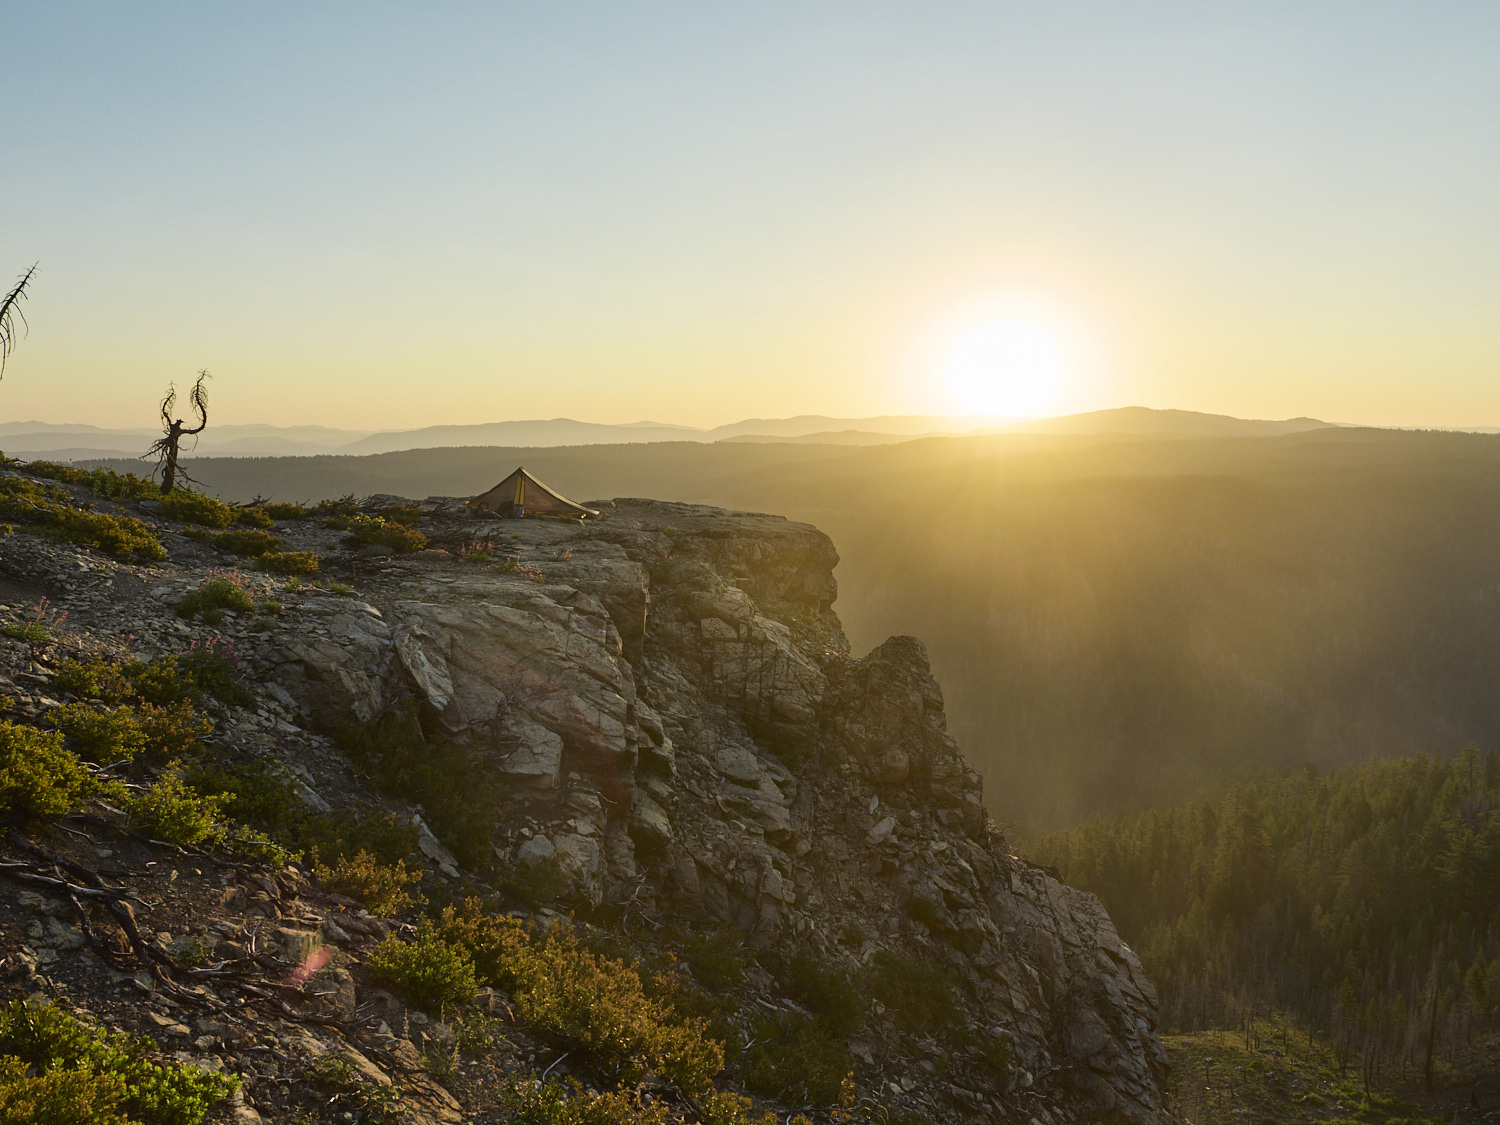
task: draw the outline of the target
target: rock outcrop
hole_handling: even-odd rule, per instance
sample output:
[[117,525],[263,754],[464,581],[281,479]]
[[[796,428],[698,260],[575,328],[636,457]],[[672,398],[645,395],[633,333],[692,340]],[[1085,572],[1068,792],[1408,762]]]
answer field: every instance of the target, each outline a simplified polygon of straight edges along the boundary
[[[1171,1123],[1154,990],[1099,903],[1017,856],[985,809],[980,778],[946,730],[942,692],[919,639],[898,636],[855,658],[835,614],[837,552],[821,531],[777,517],[636,499],[596,502],[598,521],[474,521],[461,503],[439,498],[422,503],[421,528],[439,548],[398,556],[344,549],[342,533],[306,519],[277,526],[289,550],[315,550],[356,596],[260,574],[250,580],[266,612],[224,618],[216,644],[233,646],[253,702],[213,707],[215,744],[240,759],[279,763],[317,813],[383,804],[411,823],[433,897],[494,888],[498,873],[545,872],[560,890],[539,914],[554,919],[568,911],[648,932],[740,934],[766,966],[787,966],[799,953],[863,979],[904,964],[959,998],[951,1027],[914,1032],[879,1002],[839,1050],[855,1061],[856,1087],[921,1121]],[[358,957],[394,926],[317,890],[295,866],[272,876],[160,852],[141,838],[103,848],[72,829],[53,834],[86,865],[117,853],[151,887],[141,911],[162,940],[206,942],[238,964],[275,928],[275,957],[261,956],[260,971],[281,974],[324,939],[349,955],[324,976],[327,1027],[281,1006],[238,1028],[217,1015],[190,1028],[149,985],[85,963],[72,933],[32,917],[40,905],[0,901],[0,954],[30,967],[21,988],[127,990],[96,1009],[125,1022],[137,987],[153,996],[148,1033],[201,1064],[235,1068],[266,1106],[287,1107],[313,1056],[337,1049],[376,1086],[399,1074],[414,1121],[458,1121],[462,1112],[415,1055],[424,1020],[362,977]],[[69,654],[151,658],[202,641],[202,628],[177,617],[177,604],[226,560],[213,546],[135,505],[169,549],[161,564],[133,565],[35,535],[7,536],[0,559],[0,609],[14,622],[44,593],[69,612]],[[491,819],[482,840],[490,871],[401,794],[375,794],[339,746],[389,715],[417,725],[503,800],[473,809]],[[0,645],[6,713],[38,726],[65,695],[17,640]],[[758,965],[743,988],[745,1009],[795,1015],[791,992]],[[564,1061],[516,1028],[508,1057],[517,1068]],[[79,488],[80,503],[126,511]],[[234,1119],[260,1119],[243,1104]]]
[[[369,604],[326,618],[327,635],[278,649],[274,675],[313,725],[341,715],[415,707],[431,728],[468,747],[513,785],[525,811],[495,826],[501,854],[518,867],[553,861],[570,882],[572,900],[590,907],[627,902],[649,916],[683,915],[706,925],[737,927],[758,943],[804,949],[853,968],[893,949],[943,967],[966,987],[970,1013],[1015,1059],[1008,1069],[935,1077],[918,1070],[903,1096],[938,1119],[1001,1119],[1022,1109],[1040,1119],[1146,1123],[1164,1120],[1165,1055],[1156,1037],[1156,996],[1139,963],[1094,897],[1070,888],[1013,854],[984,810],[979,776],[946,732],[942,695],[919,639],[895,636],[864,657],[852,658],[834,612],[836,551],[820,531],[778,518],[642,500],[615,500],[596,524],[504,523],[524,529],[512,573],[460,569],[415,591],[404,580],[369,584]],[[864,1044],[872,1060],[890,1044]]]

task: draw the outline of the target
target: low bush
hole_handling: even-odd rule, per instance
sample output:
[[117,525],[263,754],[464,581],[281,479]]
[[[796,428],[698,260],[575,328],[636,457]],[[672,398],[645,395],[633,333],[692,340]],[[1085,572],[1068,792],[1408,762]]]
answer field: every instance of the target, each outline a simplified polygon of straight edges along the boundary
[[427,536],[404,523],[378,516],[354,515],[326,520],[328,526],[351,532],[345,544],[351,547],[366,547],[370,546],[386,548],[397,554],[424,549],[427,544]]
[[403,942],[394,935],[388,937],[369,954],[367,965],[373,978],[391,986],[404,1001],[424,1010],[440,1013],[467,1003],[473,998],[478,988],[473,962],[463,950],[442,940],[430,923],[423,923],[413,942]]
[[352,857],[338,857],[330,865],[317,860],[313,867],[314,876],[327,888],[357,900],[372,914],[381,917],[394,917],[424,901],[421,897],[411,894],[409,888],[421,879],[421,870],[408,871],[403,860],[398,860],[393,864],[381,864],[369,851],[360,851]]
[[82,696],[97,698],[112,704],[119,704],[131,694],[131,685],[121,672],[119,666],[98,657],[92,657],[82,661],[70,659],[59,662],[53,673],[53,683],[63,690]]
[[518,952],[506,968],[517,1010],[534,1034],[592,1052],[622,1059],[626,1080],[637,1080],[650,1071],[661,1075],[691,1094],[706,1092],[724,1063],[723,1046],[708,1037],[706,1022],[698,1018],[680,1019],[668,1003],[647,997],[639,973],[622,962],[599,958],[580,947],[574,934],[556,926]]
[[[199,1125],[208,1110],[238,1089],[238,1079],[195,1067],[155,1061],[149,1043],[123,1034],[107,1034],[55,1008],[13,1001],[0,1008],[0,1056],[15,1060],[21,1074],[37,1077],[60,1076],[29,1094],[13,1085],[17,1065],[9,1065],[0,1081],[1,1098],[9,1098],[13,1106],[20,1098],[46,1096],[65,1110],[63,1116],[31,1118],[39,1125],[135,1125],[140,1119],[156,1125]],[[65,1113],[69,1105],[82,1105],[80,1117]],[[28,1118],[11,1115],[0,1119],[24,1124]],[[86,1100],[91,1094],[99,1100]]]
[[47,712],[47,722],[55,726],[70,739],[84,760],[102,764],[132,760],[146,748],[146,735],[131,708],[96,709],[86,703],[60,705]]
[[120,667],[120,673],[128,686],[127,697],[166,707],[197,701],[201,693],[192,677],[182,665],[179,654],[167,654],[149,662],[132,659]]
[[0,719],[0,815],[59,816],[71,812],[98,791],[97,783],[78,758],[64,748],[61,732],[46,732]]
[[188,767],[183,779],[201,794],[226,796],[224,811],[229,816],[298,851],[315,851],[327,866],[365,850],[379,863],[389,866],[409,856],[416,846],[418,830],[391,814],[340,809],[330,814],[313,813],[293,779],[261,761],[230,765],[201,763]]
[[153,838],[181,846],[215,845],[224,841],[229,830],[222,809],[227,800],[222,796],[206,796],[197,792],[176,776],[166,776],[146,791],[128,799],[124,807],[134,827]]
[[852,1061],[844,1044],[833,1037],[819,1020],[792,1012],[785,1012],[770,1016],[755,1017],[740,1068],[746,1084],[752,1090],[789,1103],[831,1105],[839,1100],[844,1079],[852,1069]]
[[235,522],[238,516],[236,509],[217,499],[189,491],[175,490],[160,499],[166,515],[176,521],[214,528],[227,528]]
[[905,1030],[915,1033],[930,1032],[954,1023],[959,1013],[958,1001],[949,975],[943,968],[916,957],[880,950],[875,955],[873,972],[870,978],[871,991],[875,998],[895,1012],[898,1024]]
[[74,466],[34,460],[26,465],[24,471],[30,475],[58,480],[71,484],[88,486],[97,495],[113,499],[129,499],[133,500],[160,497],[160,488],[154,481],[129,473],[120,474],[113,470],[102,467],[86,470]]
[[318,573],[320,569],[320,560],[318,555],[311,551],[271,551],[259,556],[256,564],[260,569],[285,575],[301,575]]
[[673,1118],[667,1105],[659,1101],[645,1103],[638,1092],[597,1092],[583,1088],[575,1079],[563,1083],[555,1081],[513,1083],[507,1091],[507,1121],[514,1125],[669,1125]]
[[684,940],[684,951],[691,966],[694,978],[705,987],[715,991],[722,991],[737,987],[745,981],[747,969],[743,938],[738,930],[710,930],[691,934]]
[[242,662],[232,641],[226,641],[219,637],[212,637],[191,643],[188,650],[179,657],[178,666],[185,672],[200,691],[205,691],[227,704],[244,706],[254,702],[254,694],[238,681],[239,667]]
[[262,556],[274,552],[282,552],[285,548],[285,542],[277,536],[265,530],[257,529],[239,529],[220,532],[210,537],[210,542],[219,549],[237,555],[252,557]]
[[215,624],[222,620],[224,611],[228,610],[239,613],[252,611],[256,606],[238,571],[216,568],[211,570],[209,579],[188,594],[178,606],[178,616],[189,618],[197,615],[207,623]]
[[549,855],[535,862],[520,864],[500,862],[495,865],[494,876],[496,885],[512,899],[535,906],[539,906],[554,902],[568,889],[569,881],[556,855]]
[[450,905],[445,907],[435,925],[435,932],[443,940],[463,950],[475,965],[478,978],[483,982],[510,990],[518,984],[511,970],[518,956],[529,941],[529,932],[517,918],[485,912],[480,899],[467,898],[461,911]]
[[422,515],[422,508],[418,505],[413,504],[382,509],[380,515],[388,522],[392,522],[411,527],[418,523]]
[[263,505],[252,504],[238,509],[236,523],[242,526],[267,530],[275,527],[275,518],[267,512]]
[[313,513],[306,507],[298,503],[280,502],[267,502],[260,506],[260,510],[271,519],[277,521],[308,519]]
[[96,1074],[89,1070],[52,1069],[35,1075],[33,1069],[17,1058],[0,1056],[0,1120],[13,1125],[136,1125],[116,1111],[126,1095],[124,1082],[117,1074]]
[[93,548],[115,557],[131,556],[153,561],[165,558],[166,552],[160,541],[143,522],[132,517],[91,512],[75,505],[67,491],[54,485],[42,485],[19,476],[0,477],[0,518],[26,524],[40,525],[43,533],[70,542]]
[[204,715],[194,709],[190,703],[184,701],[168,706],[140,703],[135,706],[135,720],[143,733],[148,754],[156,761],[193,758],[202,754],[204,747],[201,740],[212,732],[212,722]]
[[434,831],[465,866],[480,871],[493,864],[493,829],[507,796],[492,770],[474,762],[469,751],[440,737],[426,738],[414,712],[390,713],[369,724],[343,723],[335,734],[340,745],[368,774],[376,787],[387,794],[421,804]]
[[835,1037],[844,1038],[853,1033],[862,1021],[865,1010],[865,1000],[847,974],[805,951],[800,951],[790,958],[783,974],[783,984],[789,996],[820,1018]]

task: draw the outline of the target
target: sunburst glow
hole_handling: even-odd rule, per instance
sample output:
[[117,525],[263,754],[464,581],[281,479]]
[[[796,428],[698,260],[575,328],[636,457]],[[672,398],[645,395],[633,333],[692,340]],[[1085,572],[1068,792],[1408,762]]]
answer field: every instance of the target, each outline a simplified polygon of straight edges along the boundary
[[1068,372],[1068,356],[1054,333],[1034,321],[1013,317],[992,320],[970,329],[958,338],[947,355],[944,370],[948,393],[968,413],[1032,416],[1043,412],[1054,402]]

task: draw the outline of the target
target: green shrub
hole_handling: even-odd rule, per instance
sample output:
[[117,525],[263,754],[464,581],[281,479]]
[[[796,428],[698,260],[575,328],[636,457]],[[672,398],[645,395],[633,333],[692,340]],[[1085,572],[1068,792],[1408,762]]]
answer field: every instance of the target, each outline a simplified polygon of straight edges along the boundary
[[238,514],[235,508],[215,498],[210,498],[202,494],[188,491],[175,490],[160,500],[168,517],[176,521],[214,528],[227,528],[235,522]]
[[71,466],[41,461],[32,461],[24,469],[30,475],[60,480],[70,484],[87,485],[97,495],[113,499],[128,499],[135,500],[160,497],[160,488],[155,482],[132,473],[121,474],[111,469],[101,467],[85,470]]
[[286,543],[277,536],[261,529],[238,529],[221,532],[211,536],[210,542],[219,549],[236,555],[256,557],[271,553],[284,551]]
[[[29,1069],[42,1079],[51,1074],[88,1076],[96,1080],[89,1086],[101,1099],[86,1105],[86,1113],[98,1112],[101,1116],[34,1117],[38,1125],[110,1125],[139,1118],[157,1125],[198,1125],[210,1108],[238,1089],[238,1080],[193,1067],[153,1061],[150,1044],[123,1034],[112,1035],[90,1027],[54,1008],[14,1001],[0,1008],[0,1056],[12,1057],[24,1073]],[[72,1083],[58,1078],[53,1089],[64,1106]],[[6,1122],[29,1120],[23,1117],[2,1116]],[[122,1117],[110,1117],[118,1108]]]
[[61,732],[47,733],[0,719],[0,814],[19,814],[25,816],[59,816],[73,811],[97,791],[96,782],[78,758],[64,749]]
[[255,604],[238,571],[215,568],[210,571],[210,578],[185,597],[178,607],[179,616],[187,618],[197,615],[212,625],[223,619],[223,611],[228,610],[240,613],[253,611]]
[[407,889],[421,879],[421,871],[408,871],[403,860],[398,860],[392,865],[381,864],[367,851],[360,851],[355,856],[336,858],[331,865],[315,861],[313,875],[327,888],[355,899],[376,916],[393,917],[424,901],[420,896],[413,896]]
[[694,1018],[680,1020],[668,1003],[647,997],[639,973],[618,961],[601,959],[580,947],[574,934],[555,926],[542,939],[519,950],[508,967],[517,1011],[536,1035],[623,1060],[627,1078],[638,1079],[648,1072],[660,1074],[691,1094],[705,1092],[723,1065],[723,1046],[708,1037],[706,1021]]
[[425,548],[427,544],[427,536],[403,523],[377,516],[352,515],[332,518],[324,522],[326,526],[351,532],[345,543],[351,547],[377,546],[387,548],[396,553],[404,553]]
[[313,513],[302,504],[283,502],[269,502],[260,506],[260,510],[271,519],[277,521],[308,519]]
[[898,1024],[910,1032],[931,1032],[953,1023],[959,1014],[958,1002],[948,973],[942,968],[915,957],[880,949],[875,955],[874,970],[871,976],[871,990],[876,999],[896,1012]]
[[122,675],[118,666],[99,657],[93,657],[83,661],[69,659],[59,662],[53,673],[54,684],[64,690],[82,696],[97,698],[112,704],[119,704],[132,693],[131,683]]
[[429,922],[424,922],[412,943],[401,942],[395,935],[388,937],[370,953],[366,964],[374,978],[391,986],[405,1002],[428,1011],[439,1012],[468,1003],[478,988],[473,962],[463,950],[442,940]]
[[275,518],[268,513],[263,505],[252,504],[238,509],[236,523],[243,526],[268,530],[275,526]]
[[155,761],[199,757],[204,748],[201,740],[212,732],[212,722],[185,701],[169,706],[158,706],[148,703],[135,704],[135,720],[144,735],[147,751]]
[[392,522],[411,527],[418,523],[422,515],[422,509],[418,504],[407,505],[382,509],[381,516],[388,522]]
[[569,881],[557,857],[551,854],[535,862],[525,864],[497,863],[495,867],[495,884],[511,898],[535,906],[541,906],[555,901],[568,889]]
[[570,1079],[565,1083],[550,1080],[539,1083],[512,1083],[507,1091],[508,1115],[506,1119],[512,1125],[668,1125],[673,1119],[666,1104],[659,1101],[648,1103],[643,1101],[639,1092],[597,1092],[585,1089],[575,1080]]
[[183,775],[188,784],[204,795],[226,795],[225,813],[236,821],[260,831],[289,848],[298,851],[316,851],[326,865],[366,850],[379,864],[391,865],[406,858],[416,848],[417,828],[388,813],[339,810],[330,814],[315,814],[304,801],[298,786],[280,771],[258,761],[229,766],[203,763],[189,767]]
[[25,524],[40,525],[43,533],[65,541],[86,546],[116,557],[134,556],[145,560],[159,560],[166,556],[165,548],[145,524],[134,517],[116,516],[88,511],[75,505],[67,491],[54,485],[41,485],[22,476],[0,477],[0,518]]
[[58,705],[47,712],[47,720],[75,743],[83,759],[103,764],[132,760],[146,748],[146,736],[132,710],[125,708],[98,710],[86,703]]
[[792,1104],[832,1105],[839,1100],[843,1081],[853,1068],[845,1044],[830,1035],[827,1029],[819,1020],[791,1012],[773,1015],[756,1017],[751,1028],[751,1042],[745,1052],[741,1067],[745,1082],[750,1089]]
[[737,987],[744,982],[747,970],[743,938],[737,930],[710,930],[689,935],[683,945],[695,979],[705,987],[718,992]]
[[854,1032],[863,1018],[865,1009],[864,999],[846,974],[805,951],[799,951],[788,961],[783,977],[783,983],[790,997],[822,1019],[833,1035],[843,1039]]
[[94,1073],[90,1070],[51,1069],[31,1077],[31,1068],[19,1059],[0,1056],[0,1120],[10,1125],[134,1125],[130,1120],[116,1112],[125,1095],[125,1084],[118,1075]]
[[128,685],[128,696],[159,706],[172,706],[196,701],[201,693],[192,678],[182,666],[178,654],[167,654],[149,662],[132,659],[120,668],[120,673]]
[[233,643],[218,637],[212,637],[204,640],[191,642],[188,651],[180,655],[178,664],[200,691],[206,691],[225,703],[243,707],[254,701],[254,694],[237,680],[236,676],[241,661]]
[[270,551],[260,556],[257,561],[257,565],[260,569],[286,575],[318,574],[320,567],[319,555],[311,551]]
[[376,788],[388,794],[422,804],[433,830],[465,866],[478,871],[493,863],[492,840],[498,810],[508,797],[492,770],[474,761],[468,750],[439,737],[425,738],[414,712],[388,714],[370,724],[343,723],[336,734],[340,746],[368,773]]
[[512,972],[517,958],[528,943],[530,935],[522,923],[513,917],[485,912],[479,898],[467,898],[461,912],[450,905],[444,908],[435,926],[437,936],[448,943],[464,950],[476,967],[478,980],[513,991],[518,982]]
[[228,827],[223,814],[223,805],[227,802],[223,796],[205,796],[192,789],[179,777],[167,775],[147,790],[128,799],[124,808],[135,827],[153,838],[181,846],[216,845],[225,839]]

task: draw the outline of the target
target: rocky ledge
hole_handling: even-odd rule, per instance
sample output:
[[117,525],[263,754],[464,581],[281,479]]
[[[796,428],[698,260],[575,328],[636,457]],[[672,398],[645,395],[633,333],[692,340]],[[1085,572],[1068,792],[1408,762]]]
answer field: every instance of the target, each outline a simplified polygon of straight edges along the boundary
[[[979,775],[946,732],[942,695],[919,639],[898,636],[855,658],[834,613],[836,549],[816,528],[777,517],[638,499],[597,502],[598,520],[474,520],[456,500],[424,500],[420,525],[436,548],[403,555],[340,552],[340,535],[304,520],[277,527],[290,549],[320,551],[357,592],[348,597],[267,577],[282,608],[276,619],[230,620],[219,631],[237,644],[257,703],[218,714],[216,737],[285,762],[316,806],[371,799],[331,734],[399,714],[460,751],[505,797],[487,811],[493,869],[422,828],[433,880],[464,886],[500,871],[545,871],[558,877],[551,908],[650,933],[667,923],[740,932],[762,961],[781,964],[800,951],[856,974],[893,954],[942,971],[958,988],[967,1047],[950,1050],[903,1029],[879,1003],[847,1041],[858,1087],[924,1121],[1170,1122],[1154,990],[1098,901],[1017,856],[984,808]],[[191,630],[172,610],[222,557],[162,523],[169,559],[137,567],[23,535],[3,541],[12,608],[45,591],[101,651],[127,643],[142,655],[179,648]],[[796,1009],[771,974],[753,967],[744,988],[764,1010]],[[47,703],[43,669],[10,685],[22,705]]]

